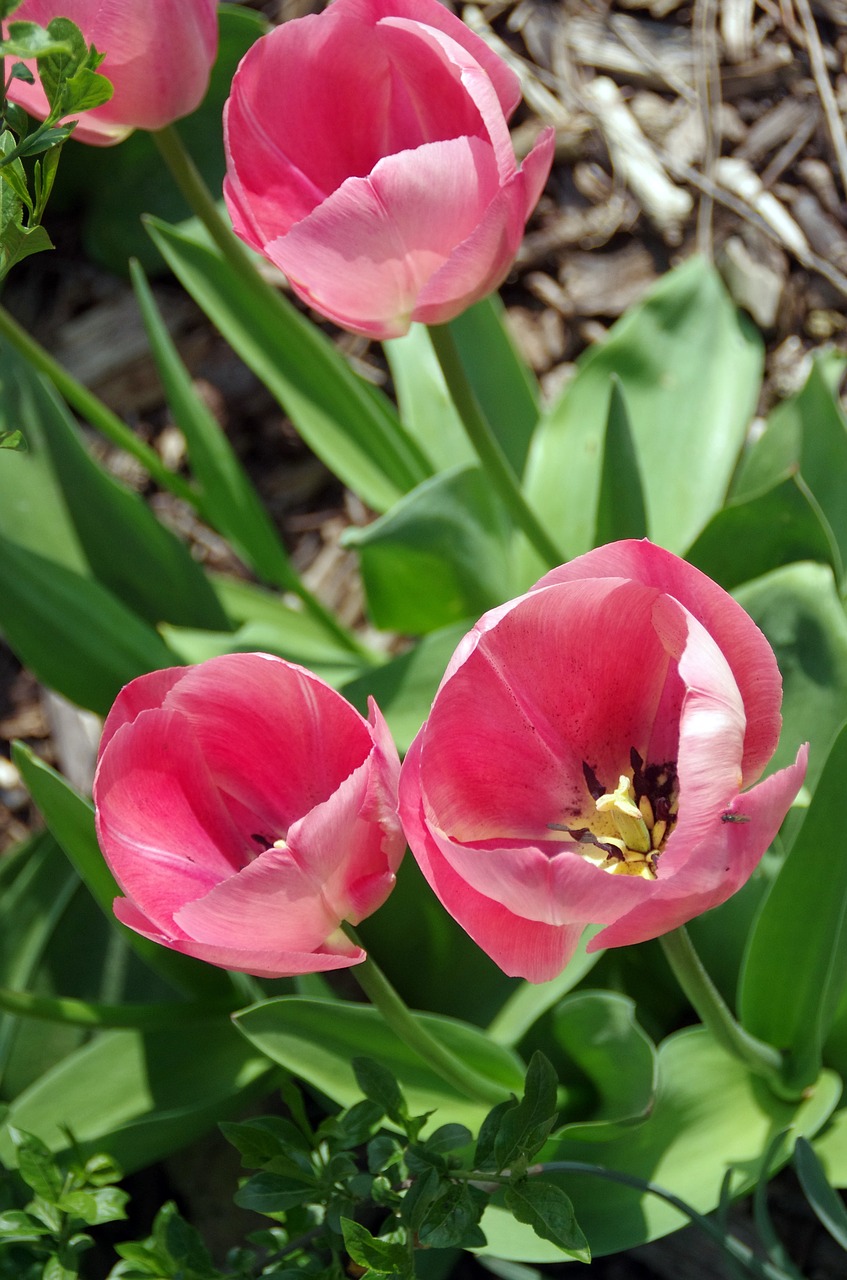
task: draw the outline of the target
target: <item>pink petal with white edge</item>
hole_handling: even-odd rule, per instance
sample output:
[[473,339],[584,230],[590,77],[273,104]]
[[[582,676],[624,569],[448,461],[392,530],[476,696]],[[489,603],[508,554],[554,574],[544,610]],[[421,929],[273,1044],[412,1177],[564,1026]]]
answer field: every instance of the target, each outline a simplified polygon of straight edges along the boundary
[[262,950],[246,945],[230,949],[196,942],[158,929],[126,899],[115,899],[113,910],[118,920],[141,935],[170,949],[206,962],[237,972],[244,972],[260,978],[287,977],[307,973],[328,971],[347,967],[362,962],[366,957],[366,952],[350,943],[343,935],[335,935],[330,943],[313,952],[288,951],[279,945]]
[[174,912],[173,921],[187,938],[210,945],[233,949],[245,945],[261,952],[283,944],[286,950],[309,952],[321,946],[338,928],[340,921],[310,868],[298,865],[297,854],[289,850],[270,848],[248,866]]
[[385,20],[403,18],[440,30],[465,49],[484,70],[492,82],[502,111],[508,119],[520,101],[520,85],[517,76],[491,48],[464,23],[437,0],[335,0],[335,7],[368,23],[380,23]]
[[507,180],[492,201],[478,225],[464,241],[457,245],[445,263],[421,290],[413,314],[413,320],[425,324],[443,323],[497,288],[507,276],[521,243],[528,217],[534,208],[548,176],[552,162],[555,137],[554,130],[544,130],[522,167]]
[[782,683],[774,654],[767,640],[749,616],[731,596],[703,573],[678,557],[647,541],[626,540],[598,548],[552,571],[539,580],[532,590],[587,577],[624,577],[656,587],[679,601],[705,628],[725,655],[740,691],[747,719],[742,766],[744,787],[756,781],[775,751],[781,727],[780,711]]
[[558,927],[525,919],[471,888],[450,866],[431,837],[421,811],[417,780],[420,744],[417,740],[410,749],[401,773],[400,801],[404,827],[417,861],[430,886],[446,909],[485,952],[510,976],[521,977],[533,982],[542,982],[556,976],[566,965],[576,949],[583,926]]
[[476,139],[462,138],[428,145],[381,160],[367,179],[351,179],[286,235],[264,246],[266,255],[285,272],[296,291],[321,312],[349,328],[377,336],[397,336],[406,331],[420,289],[448,258],[457,244],[471,234],[499,189],[496,165],[490,146]]
[[209,774],[206,763],[184,718],[171,711],[154,710],[141,712],[131,725],[117,729],[99,763],[94,785],[98,837],[107,861],[123,891],[160,927],[166,928],[175,910],[187,900],[201,896],[240,867],[248,855],[243,834],[234,827]]
[[737,798],[727,812],[747,820],[738,822],[724,821],[721,814],[715,814],[712,828],[704,837],[701,849],[691,851],[691,860],[701,858],[703,862],[722,874],[710,876],[710,888],[688,890],[691,882],[681,875],[656,883],[658,891],[645,902],[604,929],[589,944],[588,951],[627,945],[651,939],[680,926],[701,913],[726,901],[747,881],[776,835],[805,778],[808,756],[808,743],[799,750],[794,764],[770,776]]

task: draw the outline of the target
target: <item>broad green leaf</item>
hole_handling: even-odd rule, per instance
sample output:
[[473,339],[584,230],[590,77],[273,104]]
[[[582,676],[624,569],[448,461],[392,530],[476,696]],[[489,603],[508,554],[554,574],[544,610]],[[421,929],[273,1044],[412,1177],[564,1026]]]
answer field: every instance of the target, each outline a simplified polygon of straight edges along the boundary
[[296,578],[280,539],[266,511],[220,426],[198,395],[159,312],[140,265],[136,262],[131,265],[132,279],[148,338],[170,409],[186,440],[191,467],[201,489],[203,514],[210,524],[228,539],[242,559],[269,583],[287,589]]
[[436,472],[477,462],[476,456],[454,407],[431,343],[427,328],[420,324],[413,324],[407,334],[400,338],[383,341],[383,348],[390,368],[401,419],[404,425],[420,446]]
[[769,773],[794,761],[798,747],[806,740],[812,743],[806,786],[812,791],[824,766],[828,749],[847,716],[847,621],[830,570],[820,564],[800,563],[781,568],[736,590],[735,597],[766,635],[775,652],[783,680],[782,731],[779,746],[767,769]]
[[[695,257],[661,279],[642,302],[618,321],[605,343],[589,352],[559,402],[541,421],[533,439],[526,471],[526,494],[554,540],[574,556],[590,549],[596,524],[603,437],[607,414],[609,377],[617,374],[630,415],[633,439],[639,459],[651,536],[661,545],[682,553],[722,504],[756,402],[762,367],[762,343],[752,326],[732,305],[713,266]],[[527,567],[527,581],[538,575],[535,557]]]
[[[653,1110],[643,1123],[622,1128],[618,1124],[570,1126],[548,1143],[540,1157],[542,1161],[577,1160],[650,1180],[680,1197],[701,1213],[711,1212],[719,1202],[724,1174],[733,1165],[732,1194],[737,1196],[750,1188],[758,1175],[762,1153],[776,1130],[784,1127],[809,1137],[818,1131],[836,1105],[842,1082],[831,1073],[823,1073],[808,1098],[795,1106],[781,1101],[711,1040],[704,1028],[691,1028],[669,1037],[659,1048],[659,1086]],[[576,1218],[595,1256],[621,1251],[674,1231],[686,1221],[678,1211],[657,1198],[593,1176],[544,1173],[544,1178],[561,1186],[573,1202]],[[488,1240],[485,1252],[498,1257],[527,1262],[552,1262],[561,1258],[553,1245],[541,1241],[500,1207],[494,1205],[485,1213],[481,1224]]]
[[559,976],[546,982],[537,984],[522,982],[507,1000],[488,1028],[488,1034],[497,1043],[511,1047],[517,1045],[537,1020],[556,1004],[582,980],[602,956],[602,950],[589,955],[585,952],[587,944],[601,927],[590,926],[582,935],[577,951]]
[[653,1105],[658,1081],[658,1065],[655,1045],[637,1023],[635,1004],[629,997],[610,991],[583,991],[568,996],[555,1008],[553,1030],[557,1042],[590,1081],[596,1097],[595,1123],[616,1122],[624,1125],[643,1118]]
[[791,849],[761,909],[748,942],[740,988],[740,1011],[745,1026],[756,1036],[789,1052],[789,1082],[802,1088],[814,1081],[821,1067],[821,1048],[831,1025],[847,979],[847,861],[842,852],[844,784],[847,773],[847,725],[837,736],[802,824]]
[[[270,1088],[278,1071],[223,1019],[194,1028],[191,1035],[175,1036],[173,1031],[142,1034],[129,1031],[105,1032],[58,1064],[10,1104],[7,1122],[40,1138],[54,1153],[69,1149],[69,1129],[85,1155],[105,1151],[128,1173],[163,1158]],[[6,1162],[14,1157],[6,1134],[0,1136],[0,1155]]]
[[811,1144],[803,1138],[798,1138],[794,1153],[793,1164],[807,1199],[819,1220],[843,1249],[847,1252],[847,1211],[842,1201],[827,1180],[826,1174]]
[[231,986],[223,971],[159,946],[117,922],[114,918],[112,908],[114,900],[121,892],[100,850],[95,831],[93,805],[75,792],[66,780],[21,743],[15,743],[12,757],[50,830],[106,917],[145,962],[175,987],[200,996],[229,993]]
[[68,41],[51,35],[49,31],[34,22],[17,20],[10,23],[7,38],[0,42],[0,57],[9,57],[24,60],[36,59],[49,54],[66,54],[72,51]]
[[471,466],[451,469],[425,481],[374,522],[362,528],[350,528],[344,533],[343,544],[358,551],[371,620],[380,628],[414,635],[425,634],[466,618],[474,618],[510,595],[508,549],[510,529],[509,519],[481,469]]
[[381,512],[427,476],[429,470],[418,447],[405,432],[388,401],[354,373],[331,342],[281,294],[269,296],[268,287],[258,278],[227,263],[203,233],[180,230],[154,218],[146,223],[152,239],[180,281],[234,349],[282,405],[306,443],[334,474],[374,509]]
[[350,1256],[359,1267],[367,1268],[367,1275],[390,1276],[395,1280],[404,1277],[412,1277],[414,1270],[411,1256],[403,1244],[376,1237],[362,1225],[350,1219],[342,1218],[341,1223],[345,1246]]
[[[54,476],[84,556],[95,578],[140,616],[153,623],[166,621],[176,624],[224,628],[228,621],[205,575],[184,544],[157,521],[144,501],[114,480],[90,456],[69,413],[50,386],[16,353],[4,346],[0,366],[4,397],[11,397],[31,438],[50,458]],[[52,496],[52,484],[41,496],[45,509]],[[30,454],[20,461],[27,467],[34,455]]]
[[[320,632],[315,636],[313,631],[307,629],[302,635],[296,625],[289,630],[283,631],[268,623],[246,623],[235,632],[203,631],[172,627],[165,624],[158,629],[170,649],[184,664],[194,664],[222,654],[240,652],[267,652],[306,666],[336,688],[357,676],[366,666],[348,651],[324,641]],[[299,621],[303,615],[295,615]]]
[[603,453],[594,542],[596,546],[621,539],[646,537],[648,532],[647,519],[640,468],[632,437],[631,423],[619,377],[611,376],[609,405],[603,444]]
[[342,685],[341,691],[361,712],[366,712],[368,695],[374,697],[384,715],[400,752],[406,751],[429,713],[431,704],[447,665],[459,641],[469,628],[468,624],[462,623],[428,634],[412,649],[378,668]]
[[77,704],[105,715],[121,687],[140,674],[175,664],[175,658],[156,632],[103,586],[0,536],[0,630],[21,661],[33,670],[38,678]]
[[765,491],[731,501],[715,515],[687,552],[686,559],[729,590],[791,562],[802,560],[819,561],[830,566],[839,578],[842,570],[841,555],[829,525],[801,477],[792,471]]
[[469,308],[448,324],[468,379],[484,414],[516,474],[522,476],[533,433],[539,420],[539,393],[536,379],[519,355],[508,331],[503,304],[496,293]]
[[847,1107],[842,1107],[830,1117],[827,1124],[814,1139],[813,1144],[817,1156],[823,1163],[827,1177],[832,1186],[840,1188],[847,1188]]
[[552,1130],[558,1117],[557,1098],[557,1078],[551,1062],[541,1052],[534,1052],[527,1070],[523,1099],[503,1112],[493,1140],[494,1169],[499,1173],[508,1168],[514,1171],[526,1169],[528,1161],[535,1157]]
[[[434,1128],[452,1121],[475,1129],[491,1107],[485,1103],[470,1100],[445,1081],[389,1028],[376,1009],[370,1006],[281,996],[236,1014],[234,1021],[243,1034],[265,1054],[346,1108],[362,1097],[351,1063],[355,1056],[371,1056],[396,1077],[412,1115],[434,1111]],[[415,1014],[428,1031],[475,1071],[511,1091],[523,1092],[523,1069],[514,1054],[491,1043],[482,1032],[468,1024],[427,1014]]]
[[765,432],[744,460],[734,489],[747,495],[754,486],[762,487],[762,478],[772,481],[775,473],[780,476],[790,469],[797,471],[829,527],[840,553],[841,566],[847,565],[847,505],[843,500],[847,477],[847,424],[839,403],[828,382],[826,367],[816,360],[801,393],[773,409]]

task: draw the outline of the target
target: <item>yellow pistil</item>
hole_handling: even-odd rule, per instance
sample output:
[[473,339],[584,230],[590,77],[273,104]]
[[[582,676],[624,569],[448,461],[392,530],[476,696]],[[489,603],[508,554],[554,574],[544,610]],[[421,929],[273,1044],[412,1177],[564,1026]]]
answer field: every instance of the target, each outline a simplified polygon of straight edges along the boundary
[[628,852],[644,855],[650,852],[654,848],[645,818],[636,800],[632,782],[626,775],[620,775],[618,788],[612,793],[602,795],[594,802],[598,813],[609,813]]

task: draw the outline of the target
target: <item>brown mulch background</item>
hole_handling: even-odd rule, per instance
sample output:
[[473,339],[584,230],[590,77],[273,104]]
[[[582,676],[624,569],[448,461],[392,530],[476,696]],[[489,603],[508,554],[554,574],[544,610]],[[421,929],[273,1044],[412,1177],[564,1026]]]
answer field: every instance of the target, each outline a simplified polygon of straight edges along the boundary
[[[713,256],[738,304],[747,308],[767,338],[767,364],[760,413],[801,386],[812,352],[829,343],[847,347],[847,69],[847,0],[646,0],[593,5],[585,0],[493,0],[459,8],[464,18],[509,58],[522,80],[526,105],[516,121],[516,145],[526,152],[541,123],[556,125],[558,158],[504,294],[514,338],[552,399],[572,374],[575,360],[667,269],[697,251]],[[337,544],[342,528],[369,516],[305,449],[280,409],[167,276],[154,286],[166,318],[203,395],[227,431],[311,587],[350,624],[364,623],[354,561]],[[184,442],[164,407],[129,284],[84,257],[74,216],[47,214],[58,251],[30,259],[12,273],[3,301],[69,369],[100,394],[176,469],[184,462]],[[8,759],[8,740],[19,736],[85,786],[96,746],[97,724],[45,693],[0,644],[0,851],[22,840],[38,821]],[[713,1256],[685,1233],[581,1272],[610,1280],[695,1280],[722,1274]],[[217,570],[244,572],[224,543],[176,499],[153,489],[136,463],[94,437],[91,445],[116,475],[146,495],[159,516],[189,542],[196,557]],[[801,1211],[789,1176],[776,1183],[777,1210],[805,1275],[822,1280],[847,1273],[843,1256]],[[368,377],[386,386],[387,374],[378,349],[359,338],[335,334],[341,345]],[[297,16],[321,5],[286,0],[253,6],[272,18]]]

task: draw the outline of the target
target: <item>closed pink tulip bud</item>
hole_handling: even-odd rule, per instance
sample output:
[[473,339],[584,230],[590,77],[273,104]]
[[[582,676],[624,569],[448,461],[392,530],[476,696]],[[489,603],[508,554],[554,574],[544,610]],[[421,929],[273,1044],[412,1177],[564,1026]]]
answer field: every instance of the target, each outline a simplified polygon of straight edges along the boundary
[[[93,145],[109,145],[119,142],[135,129],[158,130],[195,110],[204,97],[217,50],[217,0],[25,0],[13,13],[11,21],[30,21],[45,26],[56,17],[70,18],[80,29],[87,41],[107,56],[98,70],[113,83],[114,92],[110,101],[82,115],[72,137]],[[48,109],[46,98],[38,80],[32,87],[15,78],[9,88],[8,97],[37,118],[45,119]]]
[[366,721],[343,697],[306,669],[265,654],[232,654],[193,666],[159,671],[138,678],[122,690],[105,723],[94,787],[98,837],[105,857],[126,897],[115,899],[115,914],[122,923],[162,945],[220,966],[267,978],[348,967],[366,958],[339,928],[344,920],[355,924],[379,907],[391,891],[405,844],[395,808],[399,759],[383,719],[373,703]]
[[295,292],[318,311],[347,329],[380,339],[404,334],[413,320],[435,325],[450,319],[503,283],[550,170],[554,133],[547,128],[521,166],[517,163],[506,124],[520,97],[518,78],[487,46],[437,0],[335,0],[323,13],[287,22],[254,44],[240,63],[224,115],[228,168],[223,192],[237,233],[284,272]]
[[657,937],[727,899],[745,883],[774,837],[805,776],[807,746],[801,747],[794,764],[755,784],[776,749],[780,728],[781,679],[771,647],[751,619],[729,595],[694,567],[648,542],[626,541],[599,548],[546,575],[531,592],[486,614],[462,641],[445,674],[427,721],[409,751],[401,773],[400,810],[409,843],[429,883],[450,913],[506,972],[539,983],[560,973],[587,923],[605,925],[588,950],[626,945]]

